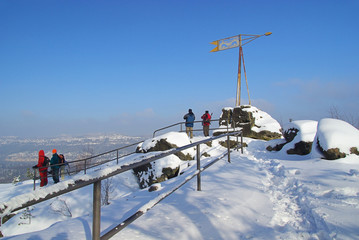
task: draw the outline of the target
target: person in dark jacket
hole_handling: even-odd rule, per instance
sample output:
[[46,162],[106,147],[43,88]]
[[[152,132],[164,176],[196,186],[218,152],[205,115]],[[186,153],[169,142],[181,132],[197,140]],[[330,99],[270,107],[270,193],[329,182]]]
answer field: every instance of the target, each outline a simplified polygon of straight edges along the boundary
[[52,176],[54,183],[58,183],[59,181],[59,171],[60,165],[57,165],[60,163],[60,159],[57,153],[57,150],[55,149],[52,150],[53,155],[51,159],[50,164],[52,172]]
[[40,187],[46,186],[48,182],[47,175],[48,166],[49,162],[49,158],[45,156],[44,151],[45,150],[40,150],[39,153],[38,164],[34,166],[33,165],[33,169],[39,168],[40,180]]
[[183,117],[186,121],[185,125],[186,127],[186,131],[187,135],[191,138],[193,138],[193,128],[195,117],[194,112],[193,114],[192,109],[189,109],[187,114]]
[[204,113],[201,118],[202,120],[203,130],[204,136],[209,136],[209,128],[210,124],[211,116],[208,111],[205,111],[205,115]]

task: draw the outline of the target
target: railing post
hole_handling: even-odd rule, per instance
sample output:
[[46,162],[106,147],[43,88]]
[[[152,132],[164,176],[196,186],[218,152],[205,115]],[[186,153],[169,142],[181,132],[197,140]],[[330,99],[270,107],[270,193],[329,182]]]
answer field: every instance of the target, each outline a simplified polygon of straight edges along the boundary
[[241,152],[243,155],[243,129],[241,132]]
[[230,137],[231,136],[227,135],[227,141],[228,155],[228,162],[230,163],[231,162],[230,157]]
[[101,180],[94,182],[93,191],[93,220],[92,239],[95,240],[100,240],[100,234],[101,214]]
[[197,191],[201,191],[201,177],[200,173],[201,175],[200,168],[200,145],[198,144],[196,149],[197,149],[196,155],[197,163],[197,168],[198,172],[197,177]]
[[86,174],[87,160],[86,158],[84,161],[84,174]]
[[[33,190],[37,189],[36,188],[36,169],[34,169],[34,175],[33,179],[34,181]],[[41,179],[40,178],[40,180],[41,180]]]
[[117,165],[118,163],[119,157],[119,153],[117,149]]
[[239,145],[238,138],[238,134],[236,134],[236,148],[237,152],[239,148],[238,143]]

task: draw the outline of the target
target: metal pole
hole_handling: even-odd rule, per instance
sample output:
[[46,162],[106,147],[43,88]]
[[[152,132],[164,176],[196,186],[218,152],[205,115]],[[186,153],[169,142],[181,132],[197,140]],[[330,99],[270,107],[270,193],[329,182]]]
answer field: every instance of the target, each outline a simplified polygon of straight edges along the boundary
[[227,135],[229,132],[229,127],[230,117],[230,113],[228,110],[227,119]]
[[100,240],[100,236],[101,212],[101,180],[97,181],[96,181],[93,186],[93,220],[92,239],[95,240]]
[[228,154],[228,162],[230,163],[231,162],[230,157],[230,138],[228,134],[227,138],[227,142]]
[[36,188],[36,169],[34,169],[34,176],[33,180],[34,178],[34,183],[33,190],[37,189]]
[[197,191],[201,191],[201,179],[200,172],[201,174],[200,169],[200,145],[197,145],[197,157],[196,155],[197,161],[197,168],[198,172],[197,177]]
[[241,132],[241,152],[243,155],[243,129]]
[[249,101],[249,105],[251,105],[250,96],[248,84],[246,72],[244,58],[243,51],[241,47],[241,54],[243,63],[243,67],[244,71],[246,84],[248,96]]
[[241,85],[241,60],[242,44],[242,37],[243,36],[239,35],[239,58],[238,67],[237,84],[237,89],[236,102],[236,106],[240,106],[240,101]]
[[85,159],[84,164],[84,174],[86,174],[87,160],[88,159]]
[[237,152],[239,148],[238,145],[238,135],[236,135],[236,144],[237,146],[236,147]]
[[118,163],[119,157],[119,153],[117,149],[117,165]]

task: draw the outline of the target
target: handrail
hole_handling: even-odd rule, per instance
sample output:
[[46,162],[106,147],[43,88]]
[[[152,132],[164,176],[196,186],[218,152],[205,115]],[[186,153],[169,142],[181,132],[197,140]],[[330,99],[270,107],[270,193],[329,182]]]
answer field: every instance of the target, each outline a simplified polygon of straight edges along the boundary
[[[19,202],[17,206],[11,205],[11,208],[4,203],[0,209],[0,214],[5,215],[50,199],[58,196],[75,190],[89,185],[94,184],[93,205],[93,239],[108,239],[106,238],[100,238],[100,213],[101,209],[100,207],[101,201],[100,197],[101,185],[101,181],[108,178],[135,168],[170,155],[184,150],[192,147],[197,146],[197,167],[198,171],[196,172],[197,178],[197,190],[200,191],[200,174],[202,170],[199,165],[200,163],[199,145],[217,139],[222,138],[227,136],[228,158],[229,163],[230,161],[230,151],[229,136],[237,136],[240,134],[242,138],[243,136],[241,129],[240,131],[231,132],[215,136],[180,147],[173,149],[168,150],[164,152],[153,156],[149,156],[144,158],[139,158],[142,160],[127,165],[123,165],[116,169],[111,171],[105,175],[98,177],[91,178],[91,176],[86,180],[79,179],[69,184],[65,187],[55,192],[48,193],[40,196],[34,197],[30,200],[23,203]],[[9,202],[12,200],[10,198]],[[243,148],[243,144],[241,147]]]
[[[69,170],[68,174],[74,173],[77,173],[82,170],[84,171],[84,174],[86,174],[88,169],[107,163],[116,159],[118,165],[118,159],[120,158],[118,154],[119,150],[121,150],[141,143],[144,141],[141,141],[112,150],[93,156],[88,157],[81,159],[70,161],[67,163],[72,165],[77,163],[80,162],[84,162],[83,165],[83,169],[78,170],[77,168],[73,171]],[[87,161],[107,154],[114,153],[112,152],[117,152],[117,158],[115,158],[108,160],[101,161],[100,163],[96,162],[96,163],[89,166],[88,165]],[[181,125],[180,131],[178,132],[184,132],[184,130],[182,130],[182,124],[186,124],[186,122],[179,122],[174,124],[158,129],[154,131],[153,136],[154,137],[157,132],[179,125]],[[36,180],[40,179],[41,181],[41,176],[37,177],[37,169],[34,169],[33,179],[34,181],[33,187],[34,191],[36,188]],[[212,122],[216,122],[221,120],[220,119],[214,119],[210,121]],[[201,123],[204,121],[200,120],[198,121],[193,121],[193,123]],[[222,128],[211,128],[208,130],[217,130]],[[63,166],[63,164],[55,164],[51,166]],[[204,129],[193,129],[193,131],[201,131]],[[123,155],[121,156],[123,157],[133,153],[135,152],[131,152],[131,153]],[[46,177],[51,177],[52,175],[50,174]]]
[[81,161],[90,160],[90,159],[105,155],[111,153],[124,149],[128,147],[129,147],[140,144],[141,143],[145,141],[141,141],[139,142],[138,142],[128,145],[112,150],[106,152],[93,156],[77,160],[73,161],[71,161],[72,163]]
[[[180,125],[180,131],[178,132],[182,132],[185,130],[182,130],[182,125],[187,123],[183,121],[181,122],[179,122],[162,128],[158,129],[153,132],[153,137],[155,137],[155,134],[160,131],[170,128],[175,126]],[[188,123],[201,123],[203,122],[201,119],[200,121],[196,121],[190,122]],[[216,122],[221,120],[219,119],[215,119],[211,120],[211,122]],[[202,131],[202,129],[195,129],[192,131]],[[220,129],[218,128],[214,128],[212,129],[208,129],[211,130]]]
[[[86,174],[87,170],[100,165],[107,163],[111,161],[117,160],[117,165],[118,163],[119,158],[124,157],[128,155],[135,153],[133,152],[119,156],[119,150],[120,150],[137,145],[143,142],[144,141],[140,141],[140,142],[133,143],[119,148],[102,153],[98,154],[99,155],[92,156],[85,158],[67,162],[67,163],[72,165],[80,162],[84,162],[83,164],[84,168],[80,170],[77,169],[73,171],[71,171],[67,174],[76,173],[82,170],[84,171],[84,174]],[[109,154],[116,152],[117,152],[117,157],[115,158],[109,159],[99,162],[97,162],[91,165],[88,165],[87,162],[89,160],[95,159],[95,158]],[[41,181],[41,177],[37,177],[37,169],[34,169],[34,176],[33,178],[34,182],[34,186],[33,188],[35,191],[36,187],[36,180],[40,179]],[[56,166],[62,166],[65,164],[54,164],[47,167]],[[50,174],[46,177],[51,177],[52,175]]]

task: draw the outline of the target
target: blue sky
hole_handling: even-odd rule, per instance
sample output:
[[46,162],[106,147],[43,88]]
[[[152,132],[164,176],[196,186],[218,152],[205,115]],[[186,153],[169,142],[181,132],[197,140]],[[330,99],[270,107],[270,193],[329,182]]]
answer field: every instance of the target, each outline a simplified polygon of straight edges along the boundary
[[[190,0],[174,1],[155,0],[141,1],[93,1],[45,0],[27,1],[0,0],[0,136],[44,137],[65,134],[78,135],[105,132],[113,132],[136,136],[151,135],[155,129],[181,121],[188,108],[192,108],[198,119],[207,110],[213,113],[215,118],[219,117],[222,108],[235,106],[238,59],[238,48],[210,53],[214,46],[209,43],[215,40],[240,34],[262,34],[266,32],[274,32],[271,36],[259,38],[243,47],[252,105],[266,111],[281,123],[286,123],[289,118],[297,120],[309,119],[316,120],[329,116],[329,109],[333,106],[358,118],[359,86],[359,14],[359,1],[292,1],[238,0],[218,1]],[[242,103],[248,103],[245,85],[242,85]]]

